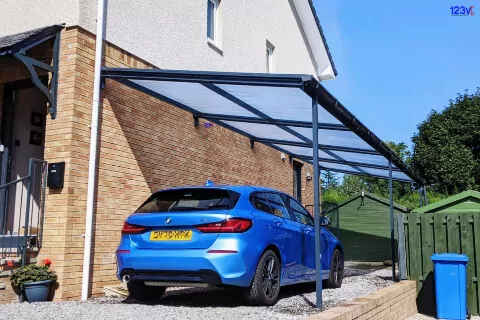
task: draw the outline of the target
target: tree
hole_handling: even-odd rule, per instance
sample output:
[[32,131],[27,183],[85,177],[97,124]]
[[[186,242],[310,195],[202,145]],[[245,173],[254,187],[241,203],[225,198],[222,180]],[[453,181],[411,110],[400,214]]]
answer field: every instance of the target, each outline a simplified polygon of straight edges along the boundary
[[333,172],[329,171],[322,171],[321,175],[322,185],[322,189],[327,190],[333,188],[337,188],[339,185],[339,179],[337,174]]
[[353,175],[348,175],[348,174],[344,176],[342,185],[341,186],[341,191],[345,196],[346,198],[350,197],[359,192],[364,191],[368,191],[369,189],[368,185],[364,179],[362,177]]
[[451,195],[471,188],[479,190],[480,180],[480,88],[473,94],[469,94],[467,90],[462,94],[458,94],[455,100],[450,100],[449,105],[442,112],[432,111],[424,122],[418,126],[418,133],[413,136],[412,141],[414,145],[413,149],[412,164],[415,170],[426,179],[427,184],[433,187],[436,191]]
[[[365,177],[365,181],[369,188],[368,187],[369,192],[376,194],[380,196],[388,198],[389,196],[388,179],[384,179]],[[411,154],[407,146],[404,142],[396,143],[388,141],[386,143],[405,163],[410,164],[411,162]],[[394,199],[398,199],[406,196],[413,192],[410,184],[402,182],[394,181],[392,185],[392,191]]]

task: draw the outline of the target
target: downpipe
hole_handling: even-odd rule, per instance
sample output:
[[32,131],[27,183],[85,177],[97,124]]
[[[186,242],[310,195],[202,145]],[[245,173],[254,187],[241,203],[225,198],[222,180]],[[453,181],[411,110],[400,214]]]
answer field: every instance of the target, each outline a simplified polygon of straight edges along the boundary
[[97,151],[98,133],[99,107],[100,101],[101,69],[102,65],[103,45],[104,23],[105,0],[97,0],[97,19],[96,42],[95,58],[94,81],[91,125],[90,149],[89,160],[88,185],[87,190],[87,205],[86,216],[84,254],[82,282],[81,300],[87,300],[89,292],[90,269],[91,261],[92,230],[93,220],[95,188]]

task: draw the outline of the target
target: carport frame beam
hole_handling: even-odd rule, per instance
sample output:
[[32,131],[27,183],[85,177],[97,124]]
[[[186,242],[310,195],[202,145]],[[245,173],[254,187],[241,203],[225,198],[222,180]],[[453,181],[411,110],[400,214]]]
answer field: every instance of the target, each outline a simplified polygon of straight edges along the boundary
[[[313,156],[314,196],[315,243],[315,256],[316,278],[316,307],[321,310],[322,306],[322,279],[321,252],[320,231],[321,233],[320,222],[320,201],[319,196],[320,188],[319,181],[320,177],[319,158],[319,153],[318,148],[313,148]],[[313,145],[318,145],[318,121],[312,121],[312,135]],[[317,99],[312,98],[312,119],[318,119],[318,108]]]
[[395,259],[395,248],[394,227],[394,216],[393,195],[393,189],[392,168],[392,161],[390,158],[389,163],[389,184],[388,182],[389,190],[389,195],[390,217],[390,228],[391,248],[391,252],[392,272],[392,281],[396,281]]

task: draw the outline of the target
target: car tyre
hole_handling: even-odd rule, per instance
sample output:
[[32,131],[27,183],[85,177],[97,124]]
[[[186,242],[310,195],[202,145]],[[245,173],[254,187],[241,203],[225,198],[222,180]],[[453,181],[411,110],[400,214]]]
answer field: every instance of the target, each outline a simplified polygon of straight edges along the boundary
[[281,266],[278,256],[271,250],[267,250],[261,257],[257,266],[251,287],[245,291],[245,299],[250,305],[263,306],[272,306],[277,302],[280,290],[280,280]]
[[145,285],[144,281],[133,281],[128,283],[127,284],[127,288],[129,292],[129,296],[135,300],[145,302],[150,301],[154,301],[160,299],[166,291],[166,287],[150,286]]
[[329,277],[327,281],[327,283],[328,287],[333,288],[340,288],[343,280],[344,272],[344,263],[342,254],[339,249],[335,249],[332,255],[332,257],[330,267]]

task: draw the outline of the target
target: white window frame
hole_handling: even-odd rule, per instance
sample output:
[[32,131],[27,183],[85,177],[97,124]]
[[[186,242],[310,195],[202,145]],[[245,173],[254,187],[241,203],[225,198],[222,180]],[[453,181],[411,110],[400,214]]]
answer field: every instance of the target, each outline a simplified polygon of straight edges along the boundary
[[[213,5],[213,27],[214,25],[213,40],[207,33],[207,39],[216,44],[218,43],[219,37],[219,9],[218,11],[219,4],[219,0],[207,0],[208,3],[212,3]],[[208,29],[208,22],[209,24],[208,17],[208,10],[207,13],[207,31]],[[207,11],[209,7],[210,6],[207,6]]]
[[268,54],[266,61],[267,66],[266,64],[267,73],[272,73],[275,71],[274,64],[274,52],[275,48],[267,39],[266,47],[266,51]]

